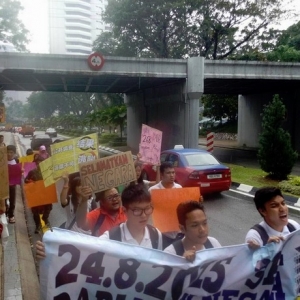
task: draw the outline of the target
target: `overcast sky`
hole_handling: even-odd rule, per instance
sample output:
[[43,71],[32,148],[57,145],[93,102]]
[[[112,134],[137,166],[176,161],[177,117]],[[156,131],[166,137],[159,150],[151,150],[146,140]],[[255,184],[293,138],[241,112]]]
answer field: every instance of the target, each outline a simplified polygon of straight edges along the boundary
[[[27,47],[31,52],[36,53],[49,53],[48,26],[48,0],[19,0],[24,8],[24,10],[20,14],[20,18],[23,22],[26,27],[30,32],[29,36],[31,41]],[[300,14],[300,0],[288,0],[293,3],[290,5],[284,4],[283,7],[287,5],[287,7]],[[289,19],[282,22],[280,28],[284,29],[297,22],[300,18],[299,17],[295,19]],[[283,4],[288,2],[283,0]],[[59,1],[57,0],[49,0],[52,1]]]

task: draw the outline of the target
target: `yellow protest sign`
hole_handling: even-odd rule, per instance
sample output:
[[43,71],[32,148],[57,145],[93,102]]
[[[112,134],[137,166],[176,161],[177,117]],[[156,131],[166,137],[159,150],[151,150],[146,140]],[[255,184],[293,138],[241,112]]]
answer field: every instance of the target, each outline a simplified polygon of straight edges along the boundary
[[44,186],[47,187],[55,183],[55,181],[53,177],[53,168],[52,157],[49,157],[49,158],[39,163],[39,166],[41,170],[42,175],[44,182]]
[[9,198],[9,181],[8,172],[7,155],[7,151],[6,147],[0,147],[0,201],[4,199]]
[[114,155],[93,161],[85,163],[80,164],[79,168],[82,184],[86,186],[90,186],[93,192],[98,192],[122,185],[136,180],[136,174],[133,161],[132,154],[130,151]]
[[79,168],[78,165],[81,163],[89,162],[94,160],[98,158],[98,138],[97,133],[94,133],[77,138],[57,143],[51,145],[52,160],[53,166],[53,178],[56,179],[60,178],[63,174],[63,173],[67,172],[70,174],[78,172]]
[[23,163],[28,162],[33,162],[34,154],[31,155],[23,156],[19,158],[19,162],[23,164]]

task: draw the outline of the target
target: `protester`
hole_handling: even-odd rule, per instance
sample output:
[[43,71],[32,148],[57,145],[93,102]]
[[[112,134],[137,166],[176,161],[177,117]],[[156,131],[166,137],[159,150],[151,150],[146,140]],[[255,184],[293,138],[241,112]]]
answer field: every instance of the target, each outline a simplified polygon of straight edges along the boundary
[[[6,208],[6,213],[8,217],[8,222],[12,224],[15,223],[15,219],[14,215],[16,199],[16,185],[9,185],[9,204]],[[14,165],[18,163],[19,163],[19,161],[16,157],[16,147],[13,145],[8,145],[7,148],[7,157],[8,165]]]
[[169,162],[163,162],[160,166],[160,173],[161,181],[157,184],[149,188],[150,193],[152,189],[160,189],[177,188],[181,188],[183,187],[179,184],[175,183],[175,170],[173,164]]
[[143,185],[130,185],[123,190],[122,197],[122,202],[127,219],[126,222],[105,232],[100,237],[100,239],[108,239],[115,240],[130,244],[142,246],[148,248],[152,248],[162,250],[163,246],[162,234],[158,229],[150,225],[147,225],[149,218],[153,211],[153,207],[151,203],[151,195],[145,188]]
[[0,135],[0,147],[5,147],[6,145],[4,142],[4,136],[2,135]]
[[[49,220],[49,216],[52,209],[52,204],[45,204],[47,205],[42,205],[34,207],[31,208],[33,216],[34,221],[36,226],[35,231],[36,234],[40,232],[41,230],[40,214],[42,214],[42,219],[46,225],[46,226],[51,227]],[[35,154],[34,158],[34,162],[35,162],[37,167],[29,172],[24,181],[26,183],[28,183],[36,181],[43,180],[42,174],[39,165],[39,163],[43,161],[45,159],[44,158],[38,155],[36,156]]]
[[88,213],[87,212],[87,204],[88,198],[84,199],[79,203],[76,214],[76,221],[78,226],[85,230],[91,230],[93,236],[98,236],[102,235],[105,231],[126,221],[126,216],[123,209],[121,202],[121,197],[116,188],[112,188],[95,194],[95,200],[100,202],[100,208],[97,208]]
[[295,230],[300,229],[300,225],[296,221],[288,219],[288,208],[286,204],[283,196],[280,189],[273,187],[264,187],[257,190],[255,194],[254,201],[256,208],[260,214],[264,218],[260,223],[253,226],[248,232],[245,239],[248,244],[250,248],[255,249],[268,243],[274,242],[278,243],[282,241],[286,235]]
[[47,151],[45,146],[43,145],[41,145],[39,149],[39,155],[45,159],[49,158],[50,156],[50,155]]
[[191,262],[195,260],[196,254],[197,251],[210,248],[217,248],[222,246],[215,238],[208,236],[209,231],[207,219],[204,208],[203,204],[198,201],[190,200],[192,201],[188,201],[180,203],[177,208],[177,216],[179,224],[179,230],[183,233],[184,237],[176,241],[171,245],[164,250],[164,251],[172,254],[176,254],[184,257]]
[[156,184],[160,182],[160,175],[159,166],[154,166],[156,169],[156,181],[149,181],[144,179],[143,176],[142,172],[143,164],[140,160],[136,160],[134,163],[134,165],[136,173],[136,181],[133,183],[138,184],[142,184],[148,189]]
[[34,154],[33,150],[30,148],[29,147],[26,151],[26,154],[27,156],[32,155]]
[[[79,204],[82,200],[83,195],[81,188],[81,180],[78,173],[69,175],[65,173],[62,177],[64,184],[60,196],[60,200],[61,204],[65,211],[67,218],[67,220],[62,227],[69,230],[86,234],[91,234],[91,231],[85,231],[77,226],[76,219],[76,212]],[[87,212],[92,211],[92,204],[94,201],[91,196],[88,201]]]

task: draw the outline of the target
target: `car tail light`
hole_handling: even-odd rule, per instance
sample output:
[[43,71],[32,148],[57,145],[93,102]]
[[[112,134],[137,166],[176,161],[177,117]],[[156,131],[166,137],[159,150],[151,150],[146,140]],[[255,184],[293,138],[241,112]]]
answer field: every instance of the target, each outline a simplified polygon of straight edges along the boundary
[[231,176],[231,170],[229,169],[227,170],[225,170],[224,177],[226,178],[230,178]]
[[194,171],[189,175],[189,179],[198,180],[199,180],[202,174],[205,174],[201,171]]

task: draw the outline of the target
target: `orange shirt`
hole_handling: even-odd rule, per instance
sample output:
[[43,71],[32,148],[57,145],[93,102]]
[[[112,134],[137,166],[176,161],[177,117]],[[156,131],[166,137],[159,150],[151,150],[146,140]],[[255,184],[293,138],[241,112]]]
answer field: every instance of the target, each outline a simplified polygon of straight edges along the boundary
[[123,207],[121,207],[118,213],[115,217],[115,218],[110,215],[104,210],[100,208],[95,209],[88,213],[86,218],[87,218],[88,225],[90,230],[93,231],[93,230],[100,215],[101,214],[105,215],[104,221],[103,222],[98,231],[98,236],[102,235],[105,231],[109,230],[113,227],[117,226],[127,220],[127,218],[123,210]]

